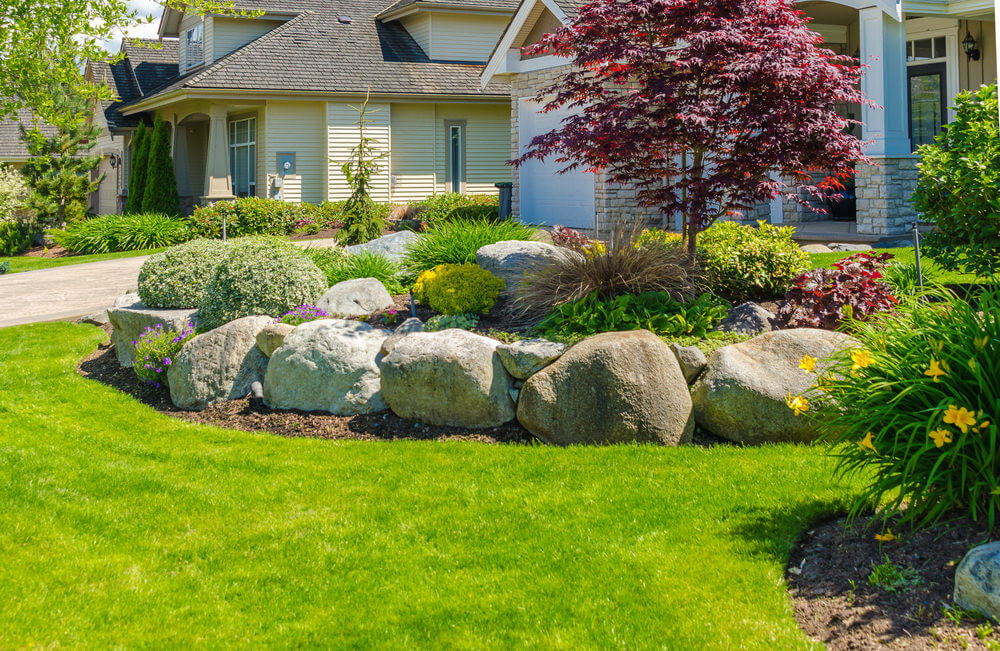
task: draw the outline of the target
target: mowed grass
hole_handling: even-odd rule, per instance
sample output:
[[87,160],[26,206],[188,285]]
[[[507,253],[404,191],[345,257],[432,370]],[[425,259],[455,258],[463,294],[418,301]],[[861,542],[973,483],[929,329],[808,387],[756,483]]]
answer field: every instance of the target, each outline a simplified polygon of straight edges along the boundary
[[[930,278],[939,284],[963,284],[983,282],[987,280],[980,278],[973,274],[966,274],[944,270],[932,259],[922,254],[921,262],[926,278]],[[831,253],[815,253],[810,255],[813,268],[832,268],[832,265],[841,259],[853,255],[858,252],[833,252]],[[897,261],[901,263],[915,264],[916,258],[914,247],[900,248],[878,249],[877,253],[891,253]]]
[[461,442],[343,442],[284,438],[198,426],[171,419],[74,372],[75,363],[106,336],[95,328],[64,323],[0,329],[0,647],[49,646],[308,645],[370,647],[512,647],[812,648],[794,621],[782,579],[787,554],[801,532],[822,517],[842,512],[854,490],[831,479],[831,463],[820,447],[778,445],[755,448],[630,446],[562,449],[539,446],[492,446]]
[[10,273],[30,271],[107,260],[150,255],[165,250],[165,248],[154,248],[154,249],[87,255],[75,255],[56,258],[45,258],[30,256],[0,257],[0,263],[7,260],[10,264]]

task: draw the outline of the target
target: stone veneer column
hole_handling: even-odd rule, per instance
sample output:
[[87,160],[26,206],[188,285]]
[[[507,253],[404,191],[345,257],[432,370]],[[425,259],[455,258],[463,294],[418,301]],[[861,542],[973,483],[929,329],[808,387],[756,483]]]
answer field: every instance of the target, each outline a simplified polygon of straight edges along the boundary
[[856,193],[858,198],[857,213],[857,231],[862,234],[879,235],[897,235],[907,232],[912,222],[917,219],[917,215],[911,203],[911,198],[916,187],[918,176],[917,164],[918,158],[912,155],[901,157],[882,157],[876,159],[877,165],[858,165],[856,176]]
[[234,199],[230,174],[229,147],[227,121],[227,111],[225,106],[213,105],[209,111],[209,138],[206,164],[203,203],[207,204]]

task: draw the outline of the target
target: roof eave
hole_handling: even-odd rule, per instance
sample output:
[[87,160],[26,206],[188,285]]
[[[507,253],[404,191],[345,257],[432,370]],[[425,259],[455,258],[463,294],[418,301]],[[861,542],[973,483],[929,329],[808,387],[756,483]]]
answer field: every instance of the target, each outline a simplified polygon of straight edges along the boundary
[[481,15],[512,16],[514,12],[506,9],[502,9],[485,4],[481,5],[463,5],[444,2],[424,2],[419,1],[395,9],[391,8],[376,15],[375,18],[383,22],[387,22],[400,19],[407,16],[423,12],[439,12],[460,13]]

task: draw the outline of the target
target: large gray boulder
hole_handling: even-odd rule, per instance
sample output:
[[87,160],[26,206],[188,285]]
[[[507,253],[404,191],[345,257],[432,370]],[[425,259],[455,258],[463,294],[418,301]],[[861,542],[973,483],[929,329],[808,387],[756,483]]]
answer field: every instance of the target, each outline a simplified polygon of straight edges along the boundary
[[476,261],[478,265],[504,280],[506,285],[503,295],[507,298],[516,296],[523,276],[528,273],[570,256],[580,256],[581,254],[562,247],[535,241],[503,241],[480,248],[476,254]]
[[755,302],[746,302],[729,310],[726,318],[721,321],[715,329],[717,331],[731,333],[754,335],[775,330],[777,322],[776,315]]
[[383,255],[393,261],[401,262],[405,254],[405,248],[421,237],[410,229],[397,232],[388,234],[376,239],[362,244],[350,246],[345,249],[350,255],[364,250]]
[[339,415],[365,414],[386,409],[386,404],[382,396],[378,363],[380,346],[390,332],[360,322],[336,319],[323,319],[302,324],[285,337],[283,344],[271,355],[263,385],[265,403],[275,409],[296,409],[306,411],[323,411]]
[[497,352],[506,370],[515,378],[524,381],[559,358],[569,348],[566,344],[554,342],[541,338],[518,340],[511,344],[502,344],[497,347]]
[[515,417],[515,407],[510,395],[514,381],[504,368],[496,352],[498,341],[458,329],[449,329],[444,331],[411,333],[397,341],[390,354],[381,360],[382,391],[386,401],[394,413],[408,420],[435,425],[474,428],[495,427],[508,422]]
[[[154,327],[159,324],[166,330],[183,331],[188,323],[198,326],[197,310],[177,310],[147,309],[138,299],[138,294],[131,294],[116,301],[116,305],[107,310],[108,321],[113,328],[111,340],[114,345],[119,363],[124,367],[132,367],[135,357],[135,345],[143,331],[148,327]],[[118,305],[119,302],[125,302],[133,297],[137,300],[127,305]]]
[[[811,420],[803,416],[796,417],[786,403],[786,397],[801,395],[813,385],[817,376],[798,367],[806,354],[821,361],[839,348],[849,346],[853,340],[845,334],[823,330],[802,328],[771,332],[741,343],[722,348],[709,355],[707,366],[691,388],[697,424],[716,435],[739,443],[790,442],[808,442],[816,439],[816,428]],[[821,373],[827,368],[821,362],[815,369]]]
[[182,409],[199,411],[216,402],[244,397],[250,392],[250,384],[263,380],[268,361],[256,345],[256,337],[261,330],[272,322],[272,318],[265,316],[251,316],[237,319],[188,341],[169,367],[167,377],[171,398],[175,406]]
[[674,354],[664,342],[648,331],[600,333],[575,345],[553,363],[532,376],[520,391],[517,413],[518,421],[534,435],[549,443],[558,445],[648,442],[675,445],[689,441],[693,433],[692,405],[686,381]]
[[318,301],[316,306],[332,316],[352,316],[367,315],[379,310],[386,309],[393,305],[393,299],[379,279],[371,278],[360,278],[341,282],[328,289]]
[[1000,620],[1000,542],[992,542],[974,548],[967,553],[958,566],[956,572],[953,598],[956,604],[965,609],[978,611],[996,620]]
[[422,320],[416,317],[409,317],[395,329],[391,335],[383,341],[380,351],[383,356],[388,355],[399,340],[406,336],[415,332],[419,332],[424,330],[425,325]]

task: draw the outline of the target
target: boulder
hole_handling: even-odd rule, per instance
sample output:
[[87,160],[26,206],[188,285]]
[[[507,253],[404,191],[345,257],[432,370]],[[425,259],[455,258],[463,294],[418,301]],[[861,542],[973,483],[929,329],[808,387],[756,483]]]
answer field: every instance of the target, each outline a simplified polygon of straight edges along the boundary
[[569,347],[565,344],[554,342],[541,338],[516,341],[511,344],[502,344],[497,347],[497,352],[504,367],[515,379],[526,380],[539,371],[560,357]]
[[489,271],[506,282],[504,297],[508,298],[516,296],[521,280],[524,274],[545,266],[568,256],[580,256],[581,254],[562,247],[535,241],[502,241],[480,248],[476,254],[476,261],[479,266]]
[[[795,416],[786,403],[786,397],[801,395],[815,382],[817,376],[798,367],[805,354],[822,361],[838,348],[850,346],[853,340],[845,334],[823,330],[802,328],[771,332],[741,343],[719,349],[710,355],[705,369],[691,388],[697,424],[716,435],[739,443],[790,442],[809,442],[816,438],[815,426],[809,418]],[[821,362],[817,367],[818,373],[826,370]]]
[[102,310],[79,318],[76,323],[78,323],[102,327],[110,323],[107,310]]
[[141,304],[141,298],[137,292],[128,292],[117,298],[112,305],[113,308],[136,306],[137,304]]
[[386,404],[382,396],[378,363],[380,345],[390,333],[361,322],[336,319],[325,319],[302,324],[286,337],[281,347],[274,352],[268,365],[263,387],[265,404],[277,409],[296,409],[306,411],[323,411],[339,415],[365,414],[386,409]]
[[956,570],[953,599],[956,604],[965,609],[978,611],[996,620],[1000,619],[1000,542],[993,542],[973,548],[965,555]]
[[198,325],[197,310],[176,310],[146,309],[136,296],[136,300],[128,305],[109,308],[107,312],[109,322],[113,328],[111,340],[115,347],[118,361],[122,367],[131,367],[134,361],[135,345],[143,331],[148,327],[154,327],[159,323],[167,330],[182,331],[189,322]]
[[344,248],[347,252],[353,254],[364,250],[380,254],[398,263],[403,259],[406,247],[421,237],[416,233],[410,230],[404,230],[388,234],[365,243],[351,246]]
[[464,330],[449,329],[437,332],[415,332],[401,338],[381,363],[382,389],[386,401],[394,413],[408,420],[435,425],[474,428],[496,427],[512,420],[515,415],[515,407],[510,395],[514,381],[504,368],[496,352],[499,342]]
[[295,326],[288,324],[278,322],[268,324],[256,335],[256,345],[265,356],[270,358],[275,350],[281,346],[286,336],[295,330]]
[[360,278],[341,282],[328,289],[317,302],[316,306],[332,316],[352,316],[367,315],[379,310],[386,309],[393,305],[393,299],[381,282],[374,278]]
[[188,341],[169,367],[167,377],[171,398],[175,406],[182,409],[199,411],[216,402],[243,397],[250,393],[250,384],[263,380],[268,361],[256,345],[256,337],[261,330],[272,322],[272,318],[267,316],[251,316],[237,319]]
[[872,247],[866,244],[850,243],[840,243],[832,242],[827,245],[831,251],[842,252],[850,252],[871,251]]
[[410,317],[397,327],[390,336],[383,341],[380,351],[383,356],[388,355],[397,342],[405,336],[414,332],[419,332],[424,330],[424,323],[418,318],[414,317]]
[[801,250],[806,253],[828,253],[832,252],[832,249],[825,245],[819,244],[808,244],[800,247]]
[[688,387],[676,358],[667,345],[649,331],[600,333],[576,344],[554,362],[528,379],[520,392],[517,411],[518,421],[534,435],[549,443],[558,445],[650,442],[675,445],[689,441],[693,433],[692,405]]
[[704,353],[698,348],[694,346],[681,346],[675,343],[671,343],[670,347],[677,359],[683,374],[688,384],[692,383],[707,365],[707,359]]
[[776,315],[754,302],[747,302],[730,309],[726,318],[721,321],[715,330],[722,332],[754,335],[774,330],[777,319]]

